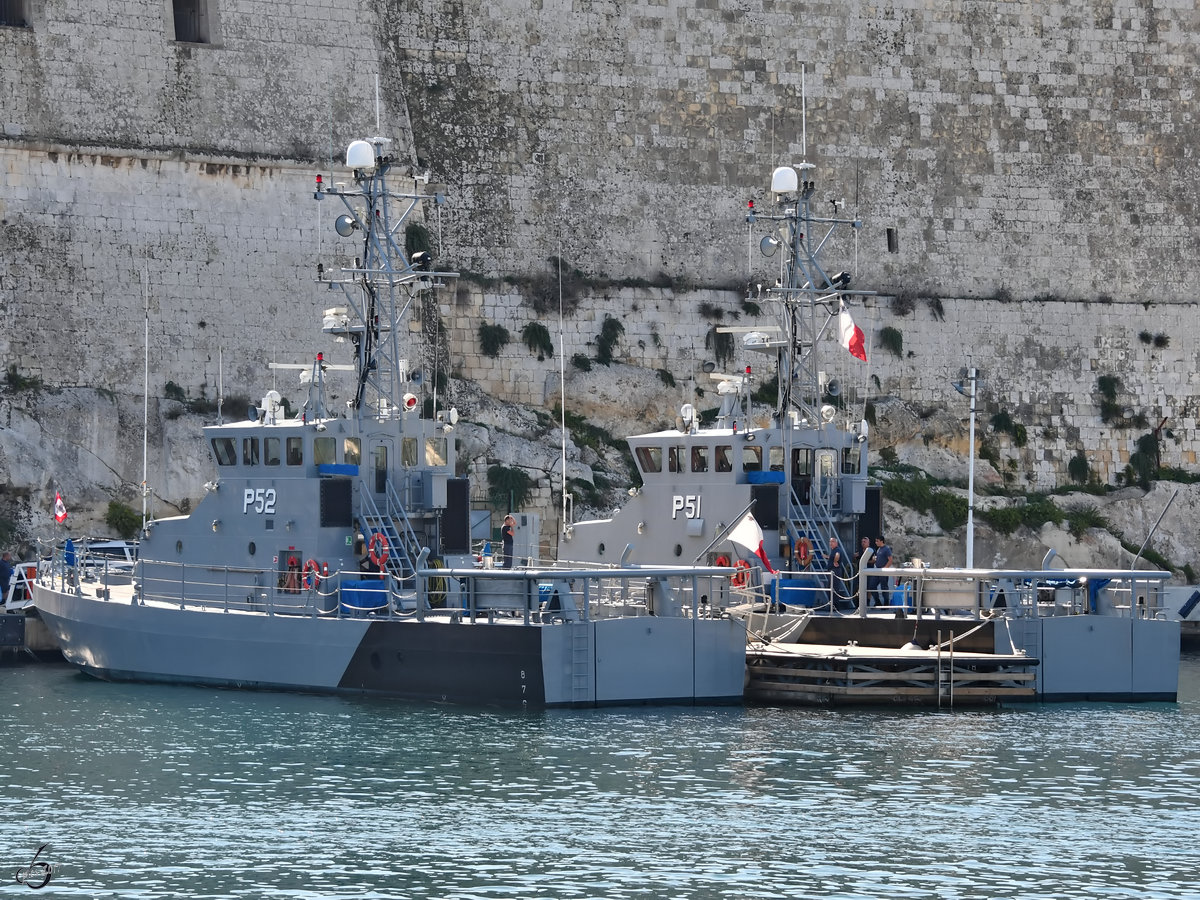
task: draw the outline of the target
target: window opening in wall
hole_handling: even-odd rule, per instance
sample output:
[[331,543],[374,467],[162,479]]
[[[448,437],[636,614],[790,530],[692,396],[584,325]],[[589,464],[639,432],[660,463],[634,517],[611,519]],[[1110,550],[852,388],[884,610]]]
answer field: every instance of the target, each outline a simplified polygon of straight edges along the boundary
[[26,0],[0,0],[0,26],[21,27],[27,27]]
[[208,0],[173,0],[173,7],[175,34],[175,40],[180,42],[201,43],[210,43],[210,37]]

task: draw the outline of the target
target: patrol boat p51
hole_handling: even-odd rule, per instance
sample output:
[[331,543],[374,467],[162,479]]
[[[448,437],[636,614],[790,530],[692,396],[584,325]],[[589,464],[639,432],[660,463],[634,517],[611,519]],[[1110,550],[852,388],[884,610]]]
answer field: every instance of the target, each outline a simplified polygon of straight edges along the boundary
[[[997,702],[1003,699],[1176,699],[1180,627],[1165,612],[1166,572],[1051,568],[1049,553],[1041,570],[951,569],[912,565],[860,570],[859,539],[882,534],[879,487],[868,484],[866,407],[837,373],[866,363],[865,341],[851,310],[872,292],[851,289],[851,275],[825,262],[836,254],[850,260],[858,244],[838,237],[857,234],[861,221],[839,216],[840,205],[818,198],[812,163],[774,169],[767,210],[749,209],[748,223],[769,229],[758,245],[779,273],[751,286],[749,300],[774,317],[772,324],[718,328],[731,342],[739,365],[731,374],[705,370],[720,404],[709,418],[685,403],[673,428],[627,438],[642,484],[612,517],[570,524],[559,557],[599,563],[619,555],[645,565],[680,563],[724,567],[729,577],[715,582],[708,604],[745,618],[749,633],[747,698],[777,702],[830,703],[888,703]],[[822,345],[834,347],[840,361],[822,357]]]
[[34,601],[68,661],[98,678],[391,696],[427,700],[537,707],[666,702],[741,702],[745,669],[745,626],[702,605],[712,570],[668,566],[553,569],[477,569],[470,551],[468,483],[456,475],[454,411],[423,410],[410,360],[416,358],[410,317],[437,318],[437,293],[457,276],[433,267],[419,211],[442,196],[393,190],[402,177],[382,137],[352,143],[346,152],[347,183],[328,184],[318,174],[315,194],[339,235],[357,245],[338,266],[318,265],[318,280],[342,301],[323,314],[323,334],[352,346],[353,397],[340,415],[325,408],[325,378],[334,363],[321,352],[302,371],[308,399],[294,416],[275,390],[245,420],[203,429],[218,472],[192,514],[147,522],[133,573],[68,566],[61,553],[39,573]]

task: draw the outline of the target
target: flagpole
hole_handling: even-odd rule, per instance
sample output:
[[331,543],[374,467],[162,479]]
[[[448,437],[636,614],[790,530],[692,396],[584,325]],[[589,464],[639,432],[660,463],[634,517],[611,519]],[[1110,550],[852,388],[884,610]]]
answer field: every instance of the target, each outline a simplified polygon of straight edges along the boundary
[[974,566],[974,504],[975,440],[976,397],[977,369],[973,367],[968,370],[970,382],[969,466],[967,528],[966,553],[966,568],[971,570]]
[[144,301],[144,380],[143,415],[143,477],[141,486],[142,490],[141,533],[145,533],[147,514],[148,473],[148,373],[149,335],[149,305],[148,282],[146,271],[142,270],[142,280]]

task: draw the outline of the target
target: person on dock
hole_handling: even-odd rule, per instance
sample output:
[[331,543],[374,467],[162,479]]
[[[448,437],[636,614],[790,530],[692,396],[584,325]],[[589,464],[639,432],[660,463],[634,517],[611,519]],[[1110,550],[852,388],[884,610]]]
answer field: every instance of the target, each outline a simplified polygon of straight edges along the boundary
[[505,516],[502,528],[502,568],[511,569],[513,565],[513,558],[515,527],[515,518],[510,514]]

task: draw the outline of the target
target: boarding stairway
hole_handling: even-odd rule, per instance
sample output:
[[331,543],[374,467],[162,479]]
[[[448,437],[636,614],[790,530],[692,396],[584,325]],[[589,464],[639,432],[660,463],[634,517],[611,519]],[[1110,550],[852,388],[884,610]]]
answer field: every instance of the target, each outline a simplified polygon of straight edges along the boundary
[[392,577],[397,586],[407,589],[416,589],[416,563],[422,551],[422,545],[390,480],[387,485],[384,507],[380,509],[369,491],[361,491],[361,502],[357,523],[369,550],[376,534],[382,535],[387,543],[388,554],[382,569]]

